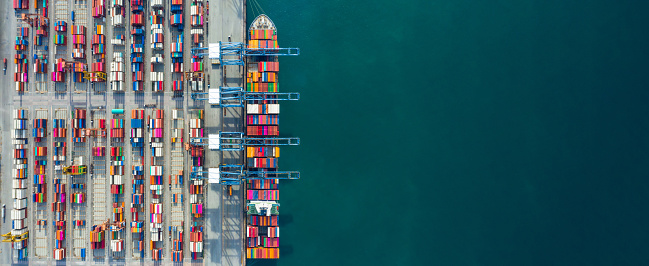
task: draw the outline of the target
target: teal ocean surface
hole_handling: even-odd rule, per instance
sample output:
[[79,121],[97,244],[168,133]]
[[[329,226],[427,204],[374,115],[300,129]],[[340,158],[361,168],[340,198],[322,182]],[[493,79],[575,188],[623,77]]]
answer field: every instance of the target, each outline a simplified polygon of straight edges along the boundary
[[[301,56],[281,59],[279,81],[283,92],[300,91],[301,101],[282,104],[280,134],[301,137],[301,146],[281,149],[280,169],[301,171],[302,180],[282,183],[281,190],[281,260],[255,262],[251,265],[605,265],[649,265],[649,49],[649,1],[511,1],[365,1],[257,0],[264,12],[277,24],[280,47],[301,47]],[[261,12],[248,0],[248,23]]]

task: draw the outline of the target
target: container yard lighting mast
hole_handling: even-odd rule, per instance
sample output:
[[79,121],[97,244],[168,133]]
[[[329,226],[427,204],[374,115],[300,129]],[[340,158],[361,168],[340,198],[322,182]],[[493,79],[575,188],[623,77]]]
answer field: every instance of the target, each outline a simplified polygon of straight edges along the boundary
[[247,137],[241,132],[219,132],[219,134],[209,134],[207,138],[191,138],[190,143],[191,145],[207,146],[210,150],[233,151],[242,151],[245,146],[288,146],[286,145],[294,146],[300,144],[300,139],[295,137],[291,138],[274,138],[252,137]]

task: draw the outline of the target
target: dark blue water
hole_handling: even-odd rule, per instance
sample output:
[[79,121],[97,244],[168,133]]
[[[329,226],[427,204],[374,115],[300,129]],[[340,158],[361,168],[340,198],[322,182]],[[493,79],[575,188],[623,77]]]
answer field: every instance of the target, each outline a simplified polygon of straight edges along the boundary
[[[303,179],[284,184],[281,191],[281,260],[256,265],[649,265],[649,109],[649,1],[467,1],[278,1],[258,0],[265,13],[273,19],[279,29],[280,47],[301,47],[301,56],[281,59],[281,91],[300,91],[301,101],[282,104],[281,134],[301,137],[302,146],[282,149],[280,169],[301,171]],[[255,14],[249,1],[249,21]]]

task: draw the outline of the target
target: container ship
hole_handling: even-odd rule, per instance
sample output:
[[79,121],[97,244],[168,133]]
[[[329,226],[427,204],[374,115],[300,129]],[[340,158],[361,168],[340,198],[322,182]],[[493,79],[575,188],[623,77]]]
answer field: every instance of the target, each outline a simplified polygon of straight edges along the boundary
[[[247,225],[246,230],[246,258],[251,259],[279,259],[279,229],[278,225],[279,211],[279,179],[246,180]],[[265,95],[263,99],[246,101],[246,133],[247,137],[266,138],[278,137],[279,133],[278,127],[279,101],[274,99],[274,95]],[[246,78],[246,92],[278,92],[278,56],[256,56],[250,58],[247,65]],[[261,145],[246,147],[246,168],[250,171],[276,171],[278,166],[279,146]],[[248,48],[277,48],[277,31],[275,25],[267,16],[262,14],[253,21],[248,32]]]

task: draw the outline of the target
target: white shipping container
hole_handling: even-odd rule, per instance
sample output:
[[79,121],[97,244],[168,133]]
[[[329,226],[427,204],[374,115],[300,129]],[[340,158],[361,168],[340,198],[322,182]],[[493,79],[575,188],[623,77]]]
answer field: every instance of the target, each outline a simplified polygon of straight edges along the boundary
[[268,104],[267,107],[267,113],[270,114],[278,114],[280,113],[279,104]]
[[[14,179],[12,183],[14,183],[13,184],[12,188],[17,189],[26,189],[27,187],[27,183],[25,178],[25,180],[19,179]],[[14,171],[15,171],[17,172],[18,171],[14,169]]]
[[[116,27],[118,27],[123,26],[124,22],[124,17],[121,15],[120,15],[113,13],[113,15],[111,17],[112,25]],[[122,44],[123,46],[123,43]]]
[[198,195],[196,194],[189,194],[189,200],[190,204],[197,203],[198,201]]
[[14,209],[12,210],[11,211],[11,219],[14,220],[20,219],[24,219],[27,217],[26,214],[26,209]]
[[111,184],[119,185],[123,185],[124,184],[123,180],[123,176],[121,175],[112,175],[111,178]]
[[190,251],[193,252],[202,252],[203,248],[203,243],[201,242],[190,242]]
[[24,229],[26,226],[25,219],[14,219],[16,220],[12,220],[12,229],[19,229],[17,230]]
[[150,0],[151,2],[151,7],[162,7],[163,3],[162,5],[162,0]]
[[13,199],[13,208],[16,209],[23,209],[27,207],[27,199],[25,198],[21,199]]
[[27,144],[27,140],[25,139],[14,139],[13,141],[12,139],[12,144],[17,145],[23,145]]

